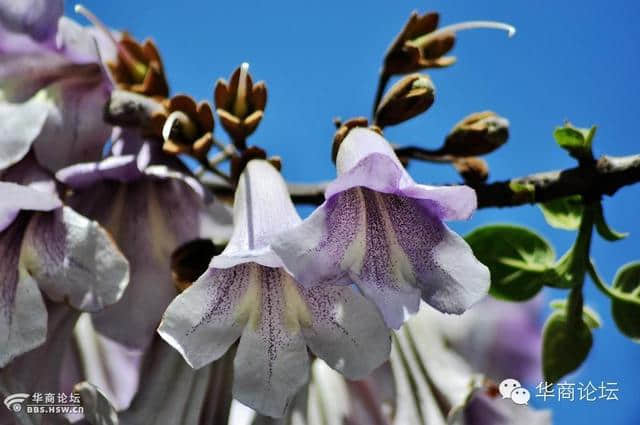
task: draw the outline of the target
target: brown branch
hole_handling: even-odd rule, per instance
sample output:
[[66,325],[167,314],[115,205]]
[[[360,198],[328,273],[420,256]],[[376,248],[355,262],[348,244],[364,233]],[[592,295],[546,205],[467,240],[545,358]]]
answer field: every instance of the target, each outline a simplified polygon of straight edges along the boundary
[[[474,186],[478,197],[478,208],[503,207],[512,207],[531,203],[544,202],[572,195],[580,194],[591,197],[597,197],[603,195],[612,195],[622,187],[640,182],[640,154],[623,157],[614,157],[604,156],[590,166],[573,168],[560,171],[553,171],[534,174],[529,176],[491,183],[485,183]],[[307,204],[318,205],[324,201],[324,192],[328,183],[322,182],[313,184],[288,184],[289,190],[293,201],[299,204]],[[210,184],[211,190],[221,195],[230,196],[232,191],[231,187],[220,184]],[[512,190],[513,185],[531,185],[534,189],[533,193],[525,193]]]
[[[594,162],[566,170],[545,172],[498,182],[477,184],[473,186],[478,195],[478,208],[501,207],[511,207],[531,203],[544,202],[572,195],[580,194],[593,198],[603,195],[612,195],[622,187],[640,182],[640,154],[622,157],[614,157],[604,156]],[[105,108],[105,119],[114,125],[133,126],[145,126],[154,112],[163,108],[162,104],[150,98],[119,90],[115,90]],[[323,202],[327,182],[309,184],[288,184],[292,199],[297,203],[317,205]],[[416,147],[396,148],[401,156],[424,156],[430,160],[434,152]],[[222,196],[232,196],[232,186],[222,182],[207,182],[208,186],[216,193]],[[514,190],[518,186],[533,187],[533,193]]]

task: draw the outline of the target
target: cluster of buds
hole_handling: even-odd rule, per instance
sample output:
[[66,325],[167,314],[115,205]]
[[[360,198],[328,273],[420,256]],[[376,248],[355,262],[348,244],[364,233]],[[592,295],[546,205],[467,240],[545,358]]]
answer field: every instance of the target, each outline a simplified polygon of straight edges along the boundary
[[212,109],[206,101],[196,103],[194,99],[185,95],[177,95],[165,101],[165,108],[153,114],[151,121],[152,132],[154,136],[160,137],[164,140],[163,151],[171,155],[186,154],[202,159],[206,158],[207,154],[213,143],[213,137],[214,121]]
[[117,51],[116,60],[107,61],[107,65],[117,86],[122,89],[146,96],[164,98],[168,96],[169,89],[160,55],[157,48],[152,40],[148,39],[141,44],[126,32],[122,33],[120,39],[116,40],[111,31],[89,10],[81,5],[75,5],[75,12],[84,16],[98,28],[104,36],[110,39]]
[[108,61],[107,65],[118,86],[125,90],[152,97],[167,97],[169,93],[169,88],[164,71],[162,61],[156,46],[152,40],[148,39],[141,44],[125,32],[120,40],[116,42],[118,49],[117,61]]
[[507,24],[489,21],[476,21],[464,22],[443,27],[438,29],[439,15],[433,12],[420,15],[416,12],[413,12],[404,27],[389,48],[384,58],[383,75],[391,75],[404,74],[430,68],[440,68],[449,66],[456,62],[455,57],[445,56],[454,47],[457,31],[479,28],[488,28],[506,30],[511,37],[515,32],[515,28]]
[[378,127],[383,128],[390,125],[396,125],[412,118],[424,112],[433,104],[435,97],[435,89],[431,80],[428,76],[416,73],[404,77],[393,85],[388,91],[382,99],[375,113],[375,123]]
[[254,83],[248,71],[249,65],[244,62],[231,76],[228,82],[223,79],[218,80],[215,89],[214,97],[217,114],[224,128],[230,136],[238,149],[243,151],[246,147],[246,138],[255,131],[263,116],[267,98],[267,90],[264,82]]
[[445,56],[453,47],[455,43],[455,33],[450,31],[436,31],[439,21],[439,15],[433,12],[420,15],[413,11],[404,27],[388,49],[384,59],[384,73],[388,75],[404,74],[424,69],[446,67],[455,63],[455,58]]

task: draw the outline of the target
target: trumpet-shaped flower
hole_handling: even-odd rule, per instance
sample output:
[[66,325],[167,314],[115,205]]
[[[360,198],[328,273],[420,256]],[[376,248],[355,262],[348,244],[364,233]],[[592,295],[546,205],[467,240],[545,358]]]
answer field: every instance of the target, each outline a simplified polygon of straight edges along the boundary
[[3,367],[15,357],[41,345],[47,337],[47,315],[43,295],[53,303],[65,303],[77,310],[97,311],[119,300],[128,282],[128,263],[102,227],[61,203],[55,192],[55,185],[46,173],[36,165],[33,157],[29,157],[5,171],[0,182],[0,367]]
[[32,146],[38,161],[47,168],[53,171],[81,160],[99,159],[111,128],[102,118],[102,110],[112,88],[112,82],[101,64],[104,42],[99,42],[100,36],[62,16],[63,0],[40,1],[36,0],[4,1],[0,2],[0,133],[4,137],[0,144],[0,169],[11,166],[27,155]]
[[163,338],[179,351],[192,367],[199,368],[222,356],[236,340],[240,339],[234,363],[234,397],[264,414],[276,417],[282,416],[290,400],[309,378],[309,359],[307,348],[334,368],[351,378],[363,377],[386,359],[390,349],[390,340],[387,328],[373,305],[349,286],[318,286],[308,289],[299,285],[285,269],[281,260],[269,245],[275,235],[300,223],[300,219],[291,201],[283,179],[273,166],[263,160],[251,160],[240,178],[234,204],[234,231],[228,245],[221,255],[214,257],[208,270],[189,288],[175,299],[165,313],[159,332]]
[[163,313],[177,292],[171,277],[170,258],[173,251],[186,242],[201,237],[212,237],[219,242],[226,239],[230,233],[231,214],[222,204],[214,200],[190,174],[177,158],[163,154],[160,143],[144,139],[136,129],[115,129],[113,137],[113,155],[99,162],[77,164],[58,171],[56,178],[75,190],[68,201],[76,210],[98,221],[111,233],[131,264],[131,280],[121,301],[92,316],[93,322],[98,332],[131,348],[146,348],[154,335]]
[[326,200],[303,224],[279,236],[273,244],[274,249],[299,282],[306,286],[353,282],[378,306],[389,326],[398,329],[408,313],[416,313],[421,298],[440,311],[459,314],[486,294],[489,286],[489,270],[476,259],[467,243],[445,225],[443,220],[467,219],[477,206],[475,192],[467,186],[436,187],[416,184],[402,166],[388,142],[375,132],[364,128],[355,128],[349,132],[339,148],[336,161],[338,178],[328,186],[325,194]]

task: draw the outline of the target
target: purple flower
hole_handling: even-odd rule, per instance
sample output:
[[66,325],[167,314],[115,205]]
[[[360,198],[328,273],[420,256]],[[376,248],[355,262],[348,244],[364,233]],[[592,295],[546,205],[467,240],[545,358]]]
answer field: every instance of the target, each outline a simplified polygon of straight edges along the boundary
[[444,224],[443,220],[467,219],[476,207],[475,191],[465,186],[436,187],[416,184],[403,167],[390,146],[379,134],[367,129],[355,128],[344,139],[339,149],[336,162],[338,177],[325,191],[326,201],[301,225],[279,236],[273,244],[273,248],[279,255],[298,281],[307,286],[355,282],[363,293],[377,305],[389,327],[399,328],[406,318],[406,313],[416,313],[421,298],[442,312],[460,314],[485,295],[489,286],[489,270],[476,259],[467,243]]
[[113,85],[102,65],[98,46],[105,43],[99,43],[90,29],[82,27],[62,16],[62,0],[24,0],[17,2],[10,0],[1,0],[0,6],[0,133],[2,137],[0,144],[0,170],[15,164],[27,154],[32,146],[39,163],[53,171],[75,162],[100,159],[104,144],[112,128],[103,121],[102,111]]
[[498,383],[507,378],[514,378],[523,383],[537,383],[541,378],[541,329],[540,316],[542,309],[542,299],[539,297],[525,303],[504,302],[488,297],[460,316],[456,317],[439,315],[435,320],[439,322],[444,336],[452,349],[461,355],[476,371],[484,374]]
[[127,262],[104,229],[67,206],[63,206],[55,192],[55,185],[47,173],[37,165],[31,155],[18,164],[3,172],[0,187],[0,367],[6,366],[13,358],[43,344],[47,336],[47,312],[43,295],[53,303],[65,303],[78,310],[87,311],[97,311],[119,300],[128,282],[129,271]]
[[263,414],[280,418],[293,397],[308,380],[310,362],[306,347],[331,366],[351,378],[363,377],[387,358],[390,347],[388,331],[374,306],[349,286],[319,286],[307,289],[299,285],[285,269],[281,260],[269,245],[275,235],[300,223],[300,219],[291,201],[284,181],[278,172],[266,161],[254,160],[249,162],[239,181],[234,203],[234,232],[224,252],[213,259],[208,270],[189,288],[175,299],[168,308],[159,329],[161,336],[182,354],[191,367],[199,368],[220,357],[239,339],[234,365],[233,396]]
[[135,129],[115,129],[112,155],[100,162],[77,164],[58,171],[56,178],[74,189],[74,194],[67,200],[76,210],[98,221],[109,231],[129,261],[131,268],[131,280],[121,301],[93,316],[93,322],[99,333],[133,348],[145,348],[153,337],[164,311],[177,292],[171,277],[170,258],[173,251],[185,242],[204,236],[211,237],[219,242],[227,239],[230,232],[231,216],[227,208],[215,201],[190,174],[177,158],[163,155],[159,143],[143,139]]

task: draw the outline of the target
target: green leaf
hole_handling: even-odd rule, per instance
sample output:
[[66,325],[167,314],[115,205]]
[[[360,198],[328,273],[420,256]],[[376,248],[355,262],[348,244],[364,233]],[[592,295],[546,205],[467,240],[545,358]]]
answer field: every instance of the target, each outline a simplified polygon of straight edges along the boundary
[[616,241],[627,237],[629,233],[621,233],[614,230],[609,227],[605,220],[602,205],[600,202],[596,215],[595,220],[595,224],[598,234],[606,240],[611,241]]
[[[602,324],[602,321],[599,314],[594,310],[587,306],[583,306],[583,310],[582,319],[587,326],[591,329],[601,328]],[[566,311],[567,305],[567,300],[562,300],[558,299],[550,301],[550,307],[555,310]]]
[[547,320],[543,328],[542,357],[544,379],[549,382],[557,382],[561,378],[577,369],[585,360],[591,348],[593,341],[590,327],[583,321],[579,321],[573,325],[568,322],[568,318],[564,311],[555,311]]
[[575,195],[568,197],[559,199],[544,203],[539,204],[540,209],[541,209],[548,224],[553,227],[568,230],[574,230],[579,227],[584,207],[583,204],[581,195]]
[[577,128],[566,122],[563,127],[557,127],[554,132],[553,135],[558,145],[568,151],[573,157],[578,159],[588,157],[592,155],[591,151],[592,147],[592,141],[596,131],[596,127],[594,126],[589,129],[581,128]]
[[[620,299],[612,298],[612,315],[617,326],[622,333],[640,343],[640,305],[631,303]],[[630,294],[640,299],[640,261],[636,261],[625,265],[619,269],[614,280],[613,285],[614,289],[624,293]]]
[[476,229],[465,237],[477,258],[491,270],[491,283],[490,294],[496,298],[514,301],[523,301],[536,295],[540,290],[545,282],[548,273],[554,265],[555,254],[550,244],[540,236],[531,230],[523,227],[508,225],[488,225]]

